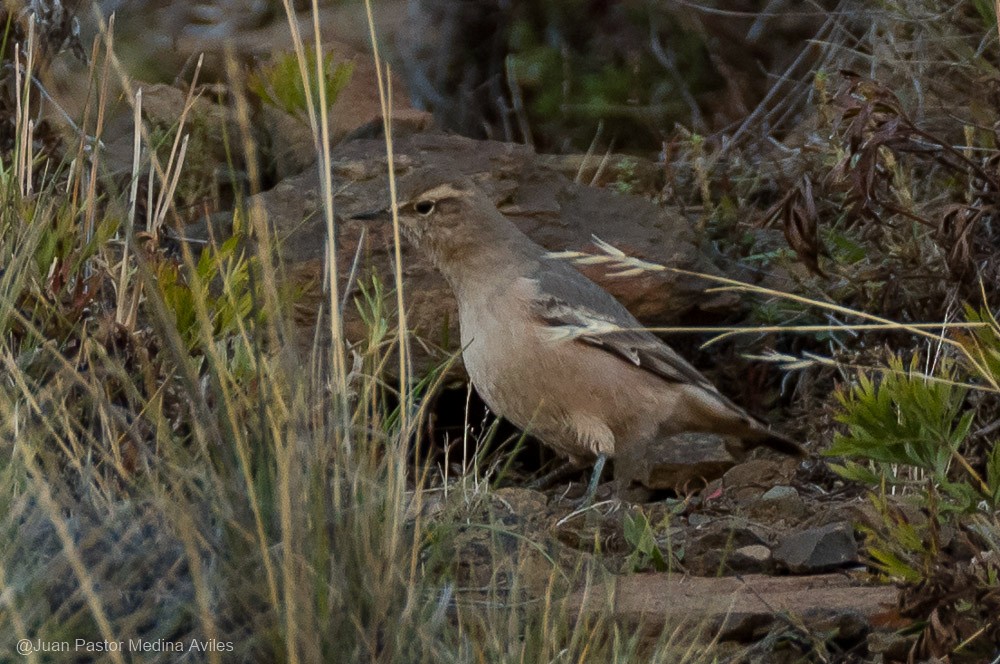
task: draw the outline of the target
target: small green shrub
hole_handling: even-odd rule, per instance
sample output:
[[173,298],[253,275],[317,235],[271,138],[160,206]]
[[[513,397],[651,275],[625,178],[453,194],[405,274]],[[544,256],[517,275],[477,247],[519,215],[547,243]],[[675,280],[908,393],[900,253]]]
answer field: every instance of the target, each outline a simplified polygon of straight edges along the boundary
[[919,359],[915,354],[906,368],[899,357],[890,358],[889,369],[878,382],[861,374],[856,385],[837,395],[842,409],[837,419],[847,426],[847,433],[837,433],[827,455],[864,459],[874,462],[876,469],[869,474],[856,472],[853,467],[836,467],[854,478],[874,482],[882,479],[891,484],[906,484],[914,478],[913,470],[921,471],[916,476],[926,473],[940,483],[946,483],[949,470],[961,444],[967,438],[975,412],[963,408],[968,389],[957,384],[949,362],[944,362],[936,377],[928,377],[918,369]]
[[[216,247],[209,247],[201,253],[192,275],[185,275],[182,265],[166,260],[156,263],[156,281],[167,309],[175,318],[177,331],[190,350],[199,343],[198,310],[199,302],[207,309],[212,327],[211,336],[216,339],[237,334],[242,323],[250,320],[253,307],[251,284],[252,259],[247,259],[240,248],[243,237],[235,235]],[[221,292],[213,292],[218,284],[221,284]]]
[[[293,53],[287,53],[277,57],[275,62],[251,74],[248,88],[266,103],[298,116],[304,116],[309,106],[297,56]],[[322,66],[322,81],[328,106],[333,104],[338,95],[350,80],[355,66],[350,62],[342,62],[334,65],[334,54],[324,54]],[[305,64],[309,79],[309,98],[318,99],[320,82],[317,77],[317,50],[307,49]]]
[[632,550],[628,557],[626,565],[630,571],[642,571],[652,569],[659,572],[666,572],[669,568],[669,553],[665,556],[658,543],[654,529],[645,514],[637,511],[626,515],[623,522],[625,541]]

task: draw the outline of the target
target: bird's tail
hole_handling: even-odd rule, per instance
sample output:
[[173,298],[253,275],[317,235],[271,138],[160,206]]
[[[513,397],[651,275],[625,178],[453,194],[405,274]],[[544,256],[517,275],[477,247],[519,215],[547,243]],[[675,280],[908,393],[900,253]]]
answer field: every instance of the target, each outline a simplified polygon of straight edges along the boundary
[[757,447],[764,446],[784,454],[801,458],[807,457],[808,453],[805,448],[785,435],[779,433],[769,429],[759,430],[760,436],[745,440],[744,445],[748,451]]

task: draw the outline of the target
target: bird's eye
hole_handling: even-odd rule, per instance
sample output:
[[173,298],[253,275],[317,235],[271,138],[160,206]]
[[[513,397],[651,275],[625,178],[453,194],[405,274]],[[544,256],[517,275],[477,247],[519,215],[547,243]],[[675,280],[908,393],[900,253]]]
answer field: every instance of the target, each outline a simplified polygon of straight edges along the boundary
[[415,211],[419,214],[423,216],[429,215],[434,211],[435,207],[435,202],[430,200],[418,201],[414,206]]

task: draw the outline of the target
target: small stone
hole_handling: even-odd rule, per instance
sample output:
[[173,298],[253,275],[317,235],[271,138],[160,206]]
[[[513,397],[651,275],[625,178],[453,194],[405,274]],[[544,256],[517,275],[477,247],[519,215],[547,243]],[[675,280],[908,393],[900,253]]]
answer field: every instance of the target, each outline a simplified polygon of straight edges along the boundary
[[834,523],[824,526],[790,534],[784,537],[774,552],[774,559],[794,574],[811,574],[829,570],[857,562],[858,551],[851,526],[846,523]]
[[767,491],[759,498],[750,502],[746,509],[747,513],[754,518],[766,518],[770,520],[788,520],[797,521],[806,515],[807,509],[805,503],[796,489],[790,486],[775,486]]
[[690,572],[694,574],[715,575],[725,571],[749,572],[759,568],[759,564],[752,561],[733,557],[739,549],[757,545],[766,546],[767,542],[766,535],[757,527],[742,519],[717,517],[710,520],[696,531],[690,533],[691,537],[687,547],[686,563]]
[[734,555],[743,557],[756,562],[765,562],[771,559],[771,552],[769,548],[763,545],[758,544],[741,547],[734,552]]
[[777,485],[787,485],[795,473],[795,460],[752,459],[729,468],[723,477],[723,485],[726,489],[728,497],[740,502],[744,502],[758,498],[768,489]]
[[799,497],[798,491],[794,487],[788,486],[775,486],[765,492],[761,499],[767,501],[777,501],[789,498],[790,497]]
[[702,527],[713,521],[715,517],[701,513],[694,513],[689,515],[688,520],[689,527],[697,528]]
[[750,573],[764,573],[772,571],[773,564],[771,551],[768,547],[760,544],[755,544],[737,548],[725,561],[729,571],[743,574]]

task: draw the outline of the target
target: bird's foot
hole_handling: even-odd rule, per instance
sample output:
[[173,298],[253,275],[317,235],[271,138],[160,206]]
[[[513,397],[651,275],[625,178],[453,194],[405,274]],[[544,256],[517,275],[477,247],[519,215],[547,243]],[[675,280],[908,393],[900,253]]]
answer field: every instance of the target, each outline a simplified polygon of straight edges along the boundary
[[576,510],[591,506],[594,502],[603,470],[606,462],[607,457],[602,454],[597,457],[586,492],[581,498],[570,501],[570,505]]

